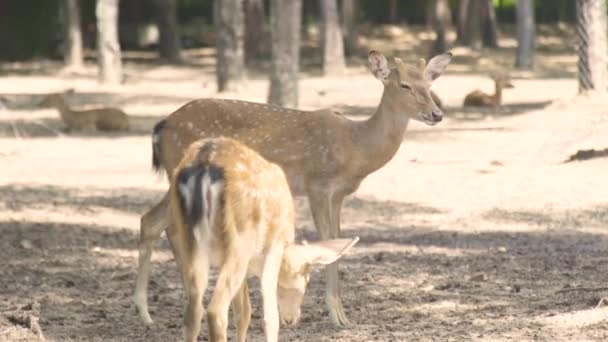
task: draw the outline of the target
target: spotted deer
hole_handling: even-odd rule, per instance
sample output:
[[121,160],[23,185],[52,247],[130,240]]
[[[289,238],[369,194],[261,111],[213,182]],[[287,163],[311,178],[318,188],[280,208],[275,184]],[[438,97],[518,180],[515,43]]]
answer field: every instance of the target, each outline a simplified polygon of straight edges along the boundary
[[219,271],[214,291],[208,306],[207,317],[210,341],[225,341],[229,307],[232,300],[238,341],[245,342],[251,315],[251,307],[246,279],[247,275],[260,277],[267,341],[278,341],[279,318],[287,324],[295,324],[300,318],[300,308],[312,266],[331,264],[342,256],[357,242],[358,238],[329,240],[308,244],[294,243],[295,227],[294,203],[286,177],[279,166],[266,160],[257,153],[236,140],[222,137],[195,141],[187,149],[182,160],[173,171],[169,193],[169,202],[171,222],[166,232],[182,275],[187,301],[184,318],[185,342],[195,342],[199,333],[203,309],[201,301],[207,286],[209,267],[217,267]]
[[[307,195],[315,226],[322,240],[336,238],[340,235],[340,212],[344,198],[355,191],[366,176],[385,165],[398,151],[410,118],[434,125],[442,120],[443,114],[433,101],[430,94],[430,84],[441,75],[451,60],[451,52],[436,56],[427,63],[421,58],[416,65],[408,65],[398,58],[394,58],[395,68],[390,68],[387,60],[380,52],[370,51],[368,58],[370,71],[385,86],[377,111],[365,121],[354,121],[328,110],[321,110],[308,112],[283,108],[277,106],[240,101],[213,99],[195,100],[183,106],[156,126],[153,135],[153,163],[157,169],[163,167],[171,175],[185,149],[191,142],[203,137],[226,136],[239,140],[282,168],[295,195]],[[167,195],[159,203],[141,217],[138,276],[133,300],[143,321],[148,324],[153,323],[148,312],[147,292],[152,246],[167,225]],[[339,326],[349,325],[349,321],[344,311],[340,294],[337,262],[326,267],[326,302],[332,322]]]
[[502,93],[503,89],[510,88],[514,87],[512,83],[509,75],[503,72],[494,72],[489,75],[495,81],[495,90],[494,94],[489,94],[485,93],[480,90],[475,90],[465,96],[463,106],[492,107],[499,107],[502,103]]
[[125,131],[129,129],[129,124],[128,117],[122,110],[115,108],[100,108],[85,110],[74,110],[69,107],[64,98],[64,94],[57,93],[47,95],[41,102],[39,106],[50,106],[56,108],[59,112],[61,118],[69,131],[87,131],[87,132],[99,130],[104,131]]

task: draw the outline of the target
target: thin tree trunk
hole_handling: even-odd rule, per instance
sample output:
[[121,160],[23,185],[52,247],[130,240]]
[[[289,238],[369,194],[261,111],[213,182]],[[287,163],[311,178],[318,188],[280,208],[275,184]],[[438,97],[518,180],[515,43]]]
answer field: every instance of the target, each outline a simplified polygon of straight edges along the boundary
[[578,73],[579,93],[592,91],[604,93],[608,84],[607,65],[607,35],[606,0],[577,0],[577,25],[578,47]]
[[64,61],[67,67],[73,69],[79,69],[83,68],[83,47],[81,27],[80,16],[80,5],[78,0],[64,0],[65,17],[66,21],[65,26],[65,38]]
[[99,80],[101,83],[114,84],[118,84],[122,82],[122,71],[121,52],[118,35],[118,22],[119,0],[97,0],[96,6],[97,28],[97,43],[99,70]]
[[271,48],[272,56],[269,97],[267,102],[293,108],[298,107],[298,83],[299,61],[300,39],[302,8],[302,0],[270,0]]
[[241,0],[215,0],[214,5],[214,19],[217,35],[217,65],[216,72],[218,88],[220,92],[231,90],[236,90],[245,77],[244,54],[244,13]]
[[498,47],[498,25],[495,11],[492,0],[482,0],[482,17],[483,23],[482,38],[484,46],[486,46],[494,48]]
[[433,55],[439,54],[445,52],[447,49],[447,28],[449,27],[451,20],[451,12],[449,6],[448,0],[433,0],[433,6],[432,21],[436,36],[435,42],[433,46]]
[[177,16],[177,0],[156,0],[157,20],[160,34],[159,41],[159,54],[161,58],[174,62],[181,62],[181,46],[178,21]]
[[321,13],[322,17],[322,26],[321,30],[322,34],[323,68],[324,75],[336,74],[340,74],[344,72],[345,68],[344,48],[343,39],[339,22],[337,0],[320,0]]
[[467,21],[468,14],[469,0],[459,0],[458,10],[457,27],[457,43],[465,45],[468,40],[467,33],[466,25]]
[[535,25],[534,2],[533,0],[518,0],[516,8],[517,28],[517,43],[518,41],[515,67],[522,68],[531,68],[534,64],[535,42]]
[[[389,0],[389,18],[388,18],[390,23],[397,23],[398,19],[398,0]],[[324,0],[320,0],[322,1]]]
[[357,24],[359,11],[359,7],[358,0],[342,0],[342,32],[344,36],[345,52],[350,55],[354,53],[359,48],[358,39],[358,31]]
[[469,46],[474,50],[481,50],[481,31],[480,33],[481,25],[480,6],[480,0],[468,0],[467,16],[466,25],[466,32],[464,44]]
[[263,0],[244,0],[245,18],[245,59],[248,65],[250,64],[262,55],[262,53],[268,48],[268,33],[266,29],[266,18]]

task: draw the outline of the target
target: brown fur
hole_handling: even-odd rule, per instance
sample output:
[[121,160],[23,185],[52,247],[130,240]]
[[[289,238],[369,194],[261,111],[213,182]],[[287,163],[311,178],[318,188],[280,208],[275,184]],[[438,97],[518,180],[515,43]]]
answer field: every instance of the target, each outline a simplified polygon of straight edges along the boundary
[[493,107],[501,106],[502,102],[502,92],[504,88],[513,88],[509,75],[504,73],[495,73],[491,75],[491,76],[495,83],[495,90],[494,94],[488,94],[483,92],[479,90],[475,90],[470,93],[465,97],[464,101],[463,106]]
[[128,117],[124,112],[119,109],[113,108],[104,108],[85,110],[73,110],[69,108],[62,94],[57,93],[46,96],[40,105],[47,106],[52,106],[58,110],[61,118],[69,131],[93,131],[97,130],[106,131],[125,131],[129,129],[129,124]]

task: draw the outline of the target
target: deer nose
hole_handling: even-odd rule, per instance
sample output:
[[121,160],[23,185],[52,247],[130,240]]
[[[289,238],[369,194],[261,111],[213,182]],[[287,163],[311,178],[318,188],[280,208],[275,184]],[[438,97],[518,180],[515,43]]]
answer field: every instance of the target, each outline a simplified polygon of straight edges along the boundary
[[436,122],[438,122],[442,121],[443,115],[444,114],[440,111],[435,111],[434,109],[431,114],[432,119]]

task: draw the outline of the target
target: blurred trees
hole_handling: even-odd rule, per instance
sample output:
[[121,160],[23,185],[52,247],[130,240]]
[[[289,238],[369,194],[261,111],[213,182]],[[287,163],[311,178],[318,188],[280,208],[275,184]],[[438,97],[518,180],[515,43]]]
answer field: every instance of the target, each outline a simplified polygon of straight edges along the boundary
[[467,0],[468,4],[466,11],[466,21],[465,25],[462,39],[463,44],[468,46],[474,50],[481,50],[481,18],[480,14],[481,6],[481,0]]
[[535,25],[534,4],[534,0],[518,0],[516,8],[517,12],[517,49],[515,66],[521,68],[531,68],[534,63],[535,37]]
[[270,78],[269,103],[290,107],[297,107],[298,103],[298,80],[300,45],[300,36],[302,12],[302,0],[270,0],[271,51],[272,55],[271,62]]
[[240,82],[244,81],[245,75],[244,50],[244,17],[243,4],[242,0],[214,0],[214,24],[216,31],[216,46],[217,62],[216,71],[218,91],[235,90]]
[[122,82],[122,70],[121,51],[118,36],[118,28],[119,0],[97,0],[95,13],[97,18],[97,46],[99,70],[99,83],[118,84]]
[[589,92],[587,91],[605,92],[608,84],[607,76],[607,22],[607,15],[606,0],[577,0],[577,12],[578,60],[578,74],[579,92]]
[[434,55],[445,52],[447,49],[447,30],[451,23],[451,12],[449,6],[448,0],[433,0],[432,7],[432,24],[434,28],[436,36],[435,41],[433,45],[432,51],[432,55]]
[[322,57],[322,67],[325,75],[340,74],[344,72],[346,66],[345,63],[343,37],[340,26],[337,0],[320,0],[321,18],[321,35]]
[[245,59],[247,64],[251,64],[256,59],[260,58],[263,52],[266,52],[268,44],[268,33],[266,29],[266,20],[265,5],[263,0],[244,0],[245,20]]
[[177,0],[155,0],[157,20],[159,32],[159,53],[160,57],[172,62],[181,62],[181,48],[178,22],[177,17]]
[[80,16],[80,5],[79,0],[63,0],[63,10],[65,21],[64,28],[65,32],[64,53],[64,60],[67,67],[73,69],[82,69],[83,65],[83,46]]
[[482,36],[482,41],[484,46],[495,48],[498,47],[498,25],[495,11],[492,0],[482,0],[481,6]]
[[344,38],[345,52],[350,55],[359,48],[358,39],[358,34],[359,6],[359,0],[342,0],[341,7],[341,13],[342,31]]

